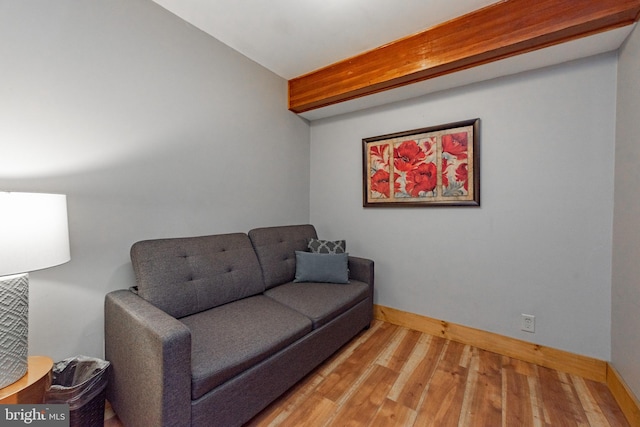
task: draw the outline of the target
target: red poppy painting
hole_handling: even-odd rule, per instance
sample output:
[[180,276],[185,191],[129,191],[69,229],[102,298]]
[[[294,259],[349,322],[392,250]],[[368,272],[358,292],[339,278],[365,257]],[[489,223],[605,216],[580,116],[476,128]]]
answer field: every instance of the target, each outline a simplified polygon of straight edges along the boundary
[[394,144],[394,167],[395,171],[394,178],[394,194],[396,198],[410,198],[435,196],[435,191],[437,183],[436,148],[436,140],[433,136],[425,139],[413,140],[415,139],[400,141]]
[[468,121],[363,139],[363,206],[429,206],[446,205],[479,206],[479,118]]
[[390,199],[390,179],[389,156],[389,145],[386,144],[371,146],[368,154],[370,163],[371,174],[369,178],[371,199]]

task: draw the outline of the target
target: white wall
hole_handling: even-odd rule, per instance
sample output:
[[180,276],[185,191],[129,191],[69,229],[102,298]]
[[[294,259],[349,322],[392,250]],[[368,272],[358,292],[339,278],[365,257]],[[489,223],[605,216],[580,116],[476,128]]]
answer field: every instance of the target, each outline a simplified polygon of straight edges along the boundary
[[258,226],[308,222],[309,218],[309,124],[286,110],[287,82],[147,0],[69,0],[0,1],[0,190],[67,193],[68,197],[72,260],[69,264],[31,274],[30,299],[30,354],[46,354],[57,360],[77,354],[103,356],[103,302],[105,293],[134,284],[128,254],[131,244],[139,239],[243,231]]
[[[610,358],[611,270],[616,80],[616,57],[613,53],[451,90],[400,103],[311,123],[311,220],[324,238],[346,238],[349,252],[376,260],[376,303],[606,360]],[[475,118],[481,118],[481,208],[362,208],[362,138]],[[520,332],[520,313],[536,315],[536,334]]]
[[615,167],[615,194],[613,240],[612,309],[612,364],[621,374],[636,396],[640,397],[640,230],[640,199],[637,194],[640,183],[640,88],[640,30],[636,28],[620,51],[618,70],[618,87]]

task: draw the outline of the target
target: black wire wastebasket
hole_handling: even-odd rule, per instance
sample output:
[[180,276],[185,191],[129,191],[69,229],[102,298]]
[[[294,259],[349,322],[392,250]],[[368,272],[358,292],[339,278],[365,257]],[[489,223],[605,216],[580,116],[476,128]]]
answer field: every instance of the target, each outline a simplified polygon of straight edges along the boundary
[[69,404],[70,427],[102,427],[104,423],[105,397],[108,378],[106,374],[110,363],[100,359],[84,356],[77,356],[72,358],[65,359],[54,364],[52,374],[52,383],[45,395],[45,402],[55,404]]

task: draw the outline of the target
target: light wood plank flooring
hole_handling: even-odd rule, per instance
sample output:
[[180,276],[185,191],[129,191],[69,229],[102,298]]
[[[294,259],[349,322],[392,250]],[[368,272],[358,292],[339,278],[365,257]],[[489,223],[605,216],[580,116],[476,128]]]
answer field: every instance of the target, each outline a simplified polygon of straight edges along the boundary
[[371,327],[250,422],[246,427],[287,426],[482,426],[603,426],[629,426],[606,385],[518,360],[376,320]]
[[[438,426],[508,427],[533,426],[629,426],[606,385],[443,339],[381,321],[374,321],[371,328],[364,332],[253,419],[244,427],[333,426]],[[122,427],[114,414],[106,417],[105,426]]]

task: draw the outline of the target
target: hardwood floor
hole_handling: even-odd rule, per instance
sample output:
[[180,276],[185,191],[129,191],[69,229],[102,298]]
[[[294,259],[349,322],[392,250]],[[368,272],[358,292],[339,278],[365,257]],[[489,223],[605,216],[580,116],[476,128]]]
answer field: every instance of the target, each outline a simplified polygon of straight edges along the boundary
[[375,321],[373,326],[248,423],[245,427],[288,426],[483,426],[625,426],[629,425],[605,384],[596,382],[517,360],[380,321]]
[[[380,321],[374,321],[371,328],[364,332],[248,423],[244,427],[289,426],[367,426],[376,427],[399,426],[470,426],[474,427],[551,426],[582,426],[613,427],[629,425],[605,384],[524,362],[469,346]],[[116,415],[108,416],[104,426],[121,427]]]
[[107,400],[105,407],[104,427],[123,427],[123,425],[111,407],[108,401]]

